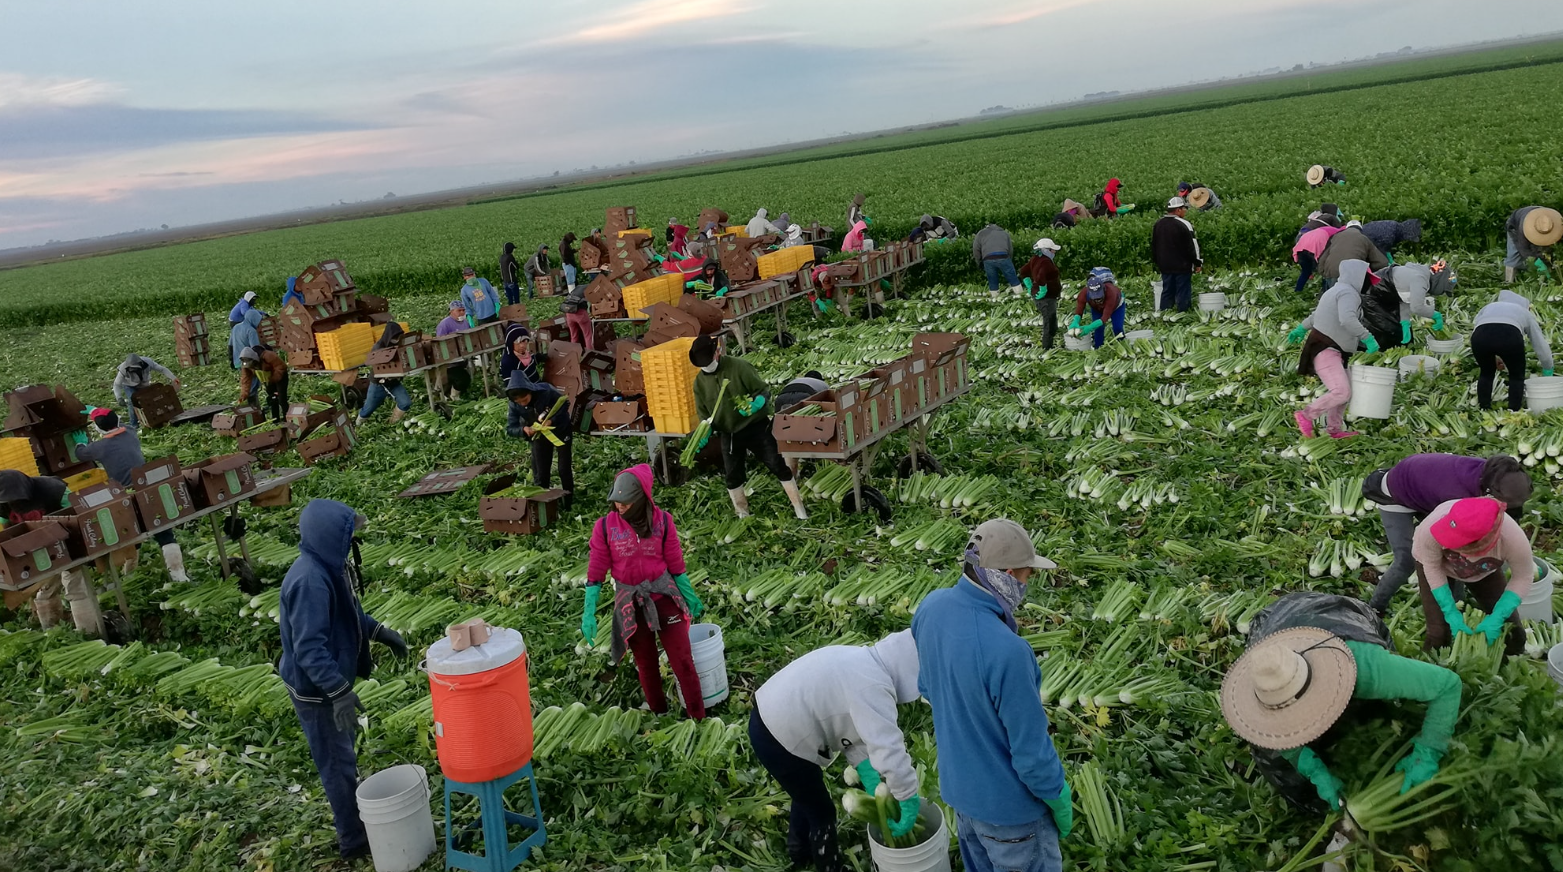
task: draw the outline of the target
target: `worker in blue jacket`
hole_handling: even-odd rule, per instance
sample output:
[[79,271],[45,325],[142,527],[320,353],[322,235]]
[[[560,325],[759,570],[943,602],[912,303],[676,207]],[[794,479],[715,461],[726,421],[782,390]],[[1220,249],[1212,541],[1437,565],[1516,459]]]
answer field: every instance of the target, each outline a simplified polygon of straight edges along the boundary
[[367,834],[358,813],[356,794],[358,779],[354,741],[359,703],[353,689],[355,678],[367,678],[373,666],[368,642],[375,639],[388,646],[399,660],[408,657],[408,647],[399,634],[365,614],[358,600],[359,579],[354,539],[365,518],[341,502],[315,498],[300,513],[300,555],[292,564],[281,585],[279,617],[282,653],[278,670],[290,694],[332,811],[341,856],[348,859],[368,856]]
[[546,489],[551,487],[550,467],[557,452],[560,486],[568,495],[561,501],[563,508],[569,508],[573,502],[574,489],[572,451],[573,444],[569,403],[558,405],[563,394],[552,385],[530,381],[524,368],[511,372],[506,391],[509,400],[507,432],[510,437],[529,439],[531,448],[531,462],[535,486]]
[[942,800],[956,811],[960,852],[967,872],[1062,872],[1060,842],[1072,829],[1072,794],[1048,731],[1048,720],[1039,697],[1041,673],[1030,645],[1019,636],[1014,613],[1024,599],[1027,583],[1036,569],[1055,569],[1055,563],[1037,555],[1026,529],[1011,520],[994,519],[977,526],[968,543],[962,577],[954,587],[932,592],[917,609],[911,625],[920,663],[918,689],[931,704],[938,752],[939,784]]
[[234,344],[231,333],[237,327],[245,323],[247,313],[253,310],[260,312],[261,319],[267,316],[254,305],[257,294],[253,291],[247,291],[229,312],[228,321],[230,328],[230,337],[227,348],[227,352],[230,359],[231,368],[238,370],[238,353],[241,348],[250,346]]
[[297,301],[301,306],[305,304],[303,296],[296,288],[297,276],[289,276],[286,281],[286,288],[279,309],[285,309],[290,301]]

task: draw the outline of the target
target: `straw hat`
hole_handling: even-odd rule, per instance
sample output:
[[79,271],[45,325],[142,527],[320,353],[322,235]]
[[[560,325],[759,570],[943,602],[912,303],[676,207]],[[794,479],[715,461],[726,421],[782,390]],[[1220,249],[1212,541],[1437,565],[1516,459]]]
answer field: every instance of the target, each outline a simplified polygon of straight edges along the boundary
[[1286,750],[1299,747],[1322,736],[1345,711],[1353,695],[1357,670],[1353,656],[1342,640],[1322,628],[1294,627],[1272,634],[1245,653],[1226,675],[1221,688],[1221,707],[1226,721],[1239,736],[1263,749]]
[[1563,218],[1557,210],[1545,207],[1537,207],[1526,215],[1523,222],[1523,234],[1530,243],[1539,246],[1548,246],[1558,243],[1563,237]]
[[1313,165],[1307,170],[1306,179],[1308,184],[1314,186],[1318,186],[1322,184],[1325,178],[1325,171],[1323,165]]
[[1203,209],[1210,203],[1212,192],[1207,187],[1199,187],[1194,189],[1187,195],[1187,199],[1190,205],[1196,209]]

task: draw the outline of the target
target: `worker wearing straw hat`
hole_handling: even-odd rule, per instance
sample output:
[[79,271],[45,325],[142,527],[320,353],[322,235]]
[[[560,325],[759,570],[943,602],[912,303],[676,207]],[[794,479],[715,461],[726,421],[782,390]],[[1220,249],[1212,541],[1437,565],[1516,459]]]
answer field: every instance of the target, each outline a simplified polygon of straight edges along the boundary
[[1310,187],[1317,188],[1327,184],[1345,185],[1346,181],[1344,175],[1332,167],[1321,165],[1313,165],[1306,171],[1306,180]]
[[1563,217],[1558,210],[1541,206],[1527,206],[1513,212],[1506,223],[1505,283],[1513,283],[1517,270],[1527,265],[1533,265],[1544,277],[1551,272],[1551,250],[1563,237]]
[[1394,768],[1404,774],[1402,794],[1435,776],[1459,715],[1462,682],[1454,671],[1394,654],[1388,628],[1366,604],[1347,597],[1303,591],[1282,598],[1254,617],[1246,653],[1228,671],[1221,688],[1221,712],[1233,731],[1252,745],[1257,767],[1287,800],[1305,809],[1315,807],[1314,795],[1331,811],[1344,805],[1343,783],[1332,774],[1313,746],[1328,744],[1327,736],[1357,699],[1408,700],[1426,703],[1426,714],[1411,751]]
[[1177,189],[1177,196],[1184,197],[1190,206],[1199,211],[1210,211],[1222,207],[1222,202],[1212,189],[1199,183],[1180,182]]

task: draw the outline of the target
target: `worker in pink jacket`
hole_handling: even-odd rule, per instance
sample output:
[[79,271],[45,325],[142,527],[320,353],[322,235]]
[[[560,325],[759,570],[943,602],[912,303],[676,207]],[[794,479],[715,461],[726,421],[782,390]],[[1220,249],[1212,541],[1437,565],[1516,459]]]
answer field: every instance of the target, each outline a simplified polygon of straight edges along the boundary
[[855,223],[843,239],[842,252],[856,252],[863,251],[865,247],[864,237],[868,224],[861,220]]
[[1317,269],[1319,257],[1331,237],[1341,231],[1341,227],[1325,225],[1308,230],[1300,235],[1292,251],[1294,262],[1299,264],[1301,271],[1295,290],[1300,294]]
[[652,469],[643,463],[618,474],[608,498],[614,508],[596,523],[591,536],[585,602],[581,630],[588,645],[595,639],[597,628],[596,610],[602,585],[610,573],[614,582],[611,660],[615,664],[621,661],[626,648],[633,654],[639,678],[650,711],[660,714],[668,712],[657,651],[658,637],[682,692],[688,714],[697,721],[705,716],[704,700],[690,649],[689,622],[705,610],[687,576],[680,540],[672,516],[652,503]]
[[[1505,503],[1487,496],[1446,501],[1433,510],[1414,532],[1412,554],[1418,565],[1419,586],[1427,628],[1424,651],[1449,645],[1453,633],[1486,635],[1488,644],[1495,644],[1508,626],[1506,653],[1512,656],[1523,652],[1525,633],[1514,613],[1530,590],[1537,571],[1529,540],[1519,524],[1505,512]],[[1472,631],[1456,607],[1456,600],[1467,595],[1488,616]],[[1457,582],[1464,588],[1462,593],[1453,588]]]

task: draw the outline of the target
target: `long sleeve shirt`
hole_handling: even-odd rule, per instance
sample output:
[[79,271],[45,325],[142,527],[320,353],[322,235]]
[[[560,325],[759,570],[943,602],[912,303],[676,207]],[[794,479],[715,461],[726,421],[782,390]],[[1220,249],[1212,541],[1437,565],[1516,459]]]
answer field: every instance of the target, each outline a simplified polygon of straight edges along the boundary
[[1365,280],[1366,270],[1361,261],[1350,261],[1347,266],[1347,279],[1337,282],[1321,296],[1314,311],[1302,324],[1305,328],[1318,330],[1325,335],[1342,351],[1349,354],[1355,352],[1360,342],[1371,334],[1361,320],[1362,299],[1359,286]]
[[464,306],[469,318],[479,321],[490,318],[497,314],[499,297],[491,284],[485,279],[479,278],[474,285],[463,284],[460,293],[460,299]]
[[634,586],[652,581],[666,573],[675,577],[687,571],[678,532],[671,516],[664,510],[653,507],[654,516],[650,536],[643,539],[636,534],[632,526],[615,512],[610,512],[595,524],[591,535],[587,577],[589,584],[601,584],[611,575],[617,584]]
[[1202,262],[1199,246],[1192,224],[1179,216],[1168,214],[1159,219],[1154,226],[1151,241],[1151,251],[1153,262],[1160,273],[1171,275],[1192,273]]
[[[768,421],[772,390],[752,365],[743,359],[724,356],[719,359],[715,373],[700,372],[695,379],[694,388],[697,414],[700,419],[713,418],[712,429],[720,433],[734,433],[757,422]],[[738,398],[764,396],[767,402],[760,412],[748,416],[741,415],[734,401]],[[719,407],[716,402],[723,379],[730,382]]]
[[1486,459],[1450,454],[1429,453],[1409,456],[1399,462],[1387,472],[1381,485],[1395,504],[1413,510],[1416,514],[1426,515],[1448,501],[1483,496],[1481,481]]
[[171,381],[177,381],[175,374],[167,368],[148,357],[140,356],[146,368],[135,374],[128,372],[122,363],[112,384],[112,391],[115,397],[123,402],[129,402],[129,396],[131,391],[144,387],[150,383],[146,375],[151,371],[160,372]]
[[1506,589],[1523,598],[1528,593],[1536,575],[1536,567],[1529,539],[1516,521],[1506,514],[1499,515],[1500,533],[1492,551],[1479,557],[1469,557],[1452,550],[1447,550],[1434,538],[1432,531],[1444,518],[1457,500],[1450,500],[1439,505],[1417,527],[1413,536],[1412,553],[1429,588],[1434,590],[1447,585],[1450,580],[1473,581],[1499,571],[1506,563],[1510,569],[1510,580]]
[[1033,297],[1037,299],[1051,298],[1055,300],[1062,296],[1062,285],[1060,273],[1052,258],[1039,254],[1033,256],[1017,273],[1021,279],[1031,279]]
[[1082,315],[1088,306],[1096,317],[1102,317],[1109,316],[1116,311],[1123,301],[1121,292],[1115,283],[1107,283],[1104,289],[1103,299],[1098,303],[1090,301],[1088,290],[1084,287],[1077,293],[1074,315]]
[[1542,369],[1553,369],[1554,361],[1548,339],[1531,310],[1529,300],[1514,292],[1505,290],[1500,292],[1496,301],[1485,306],[1479,311],[1473,325],[1479,327],[1489,324],[1506,324],[1518,328],[1531,342]]
[[1519,256],[1526,259],[1533,259],[1547,256],[1551,246],[1545,247],[1538,246],[1531,242],[1525,235],[1523,229],[1525,217],[1540,206],[1527,206],[1513,212],[1506,222],[1506,232],[1509,244],[1513,246]]

